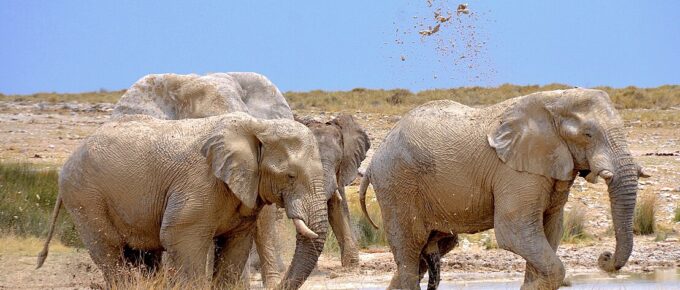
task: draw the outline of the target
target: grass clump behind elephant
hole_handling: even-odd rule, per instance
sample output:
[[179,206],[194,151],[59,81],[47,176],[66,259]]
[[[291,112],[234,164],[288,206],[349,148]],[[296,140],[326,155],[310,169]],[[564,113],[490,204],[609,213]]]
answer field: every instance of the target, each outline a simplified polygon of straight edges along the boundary
[[[254,224],[258,212],[266,204],[276,204],[286,209],[287,216],[294,220],[298,231],[296,252],[292,263],[281,285],[285,288],[299,288],[314,267],[323,247],[327,229],[326,195],[323,186],[322,167],[315,138],[307,127],[292,120],[261,120],[243,113],[236,113],[206,118],[181,120],[161,120],[142,115],[125,116],[104,125],[84,141],[63,166],[59,184],[60,190],[47,243],[39,258],[38,266],[42,265],[47,255],[47,248],[61,204],[68,209],[93,260],[101,269],[108,283],[112,284],[122,276],[120,269],[126,266],[143,264],[150,268],[158,267],[161,251],[166,250],[168,269],[181,273],[177,279],[190,281],[213,275],[218,281],[237,281],[245,264],[254,233]],[[214,274],[206,271],[207,255],[213,240],[217,240]]]
[[413,109],[396,124],[374,156],[360,187],[360,200],[365,213],[365,195],[368,185],[372,182],[380,208],[386,235],[398,267],[390,284],[390,289],[416,289],[425,272],[430,271],[428,288],[436,288],[439,282],[439,258],[455,247],[459,233],[474,233],[494,228],[499,247],[516,253],[527,261],[523,289],[555,289],[561,285],[565,274],[564,266],[555,253],[562,236],[563,210],[572,183],[579,174],[594,184],[600,176],[608,184],[616,242],[616,253],[603,252],[598,261],[599,268],[613,272],[624,266],[633,248],[632,224],[639,176],[646,176],[628,151],[622,121],[607,94],[601,90],[573,89],[541,92],[511,99],[489,107],[476,109],[448,100],[430,102]]

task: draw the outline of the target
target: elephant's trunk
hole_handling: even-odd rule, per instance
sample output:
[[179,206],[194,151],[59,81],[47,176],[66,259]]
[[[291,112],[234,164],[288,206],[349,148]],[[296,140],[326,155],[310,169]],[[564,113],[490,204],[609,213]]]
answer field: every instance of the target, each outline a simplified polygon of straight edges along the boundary
[[323,188],[323,184],[319,182],[313,186],[315,193],[306,197],[297,205],[306,217],[304,220],[308,228],[319,236],[315,238],[310,238],[298,232],[296,239],[296,247],[294,256],[285,276],[277,289],[298,289],[312,272],[323,249],[326,237],[328,227],[327,214],[327,202]]
[[612,149],[614,153],[612,163],[614,167],[614,171],[608,183],[608,188],[611,206],[612,216],[616,240],[616,249],[614,255],[609,252],[605,252],[601,254],[598,260],[598,266],[603,270],[609,272],[617,271],[625,265],[629,258],[633,248],[633,231],[632,226],[637,194],[638,180],[638,172],[637,167],[630,153],[627,148],[621,132],[617,130],[614,134],[610,133]]

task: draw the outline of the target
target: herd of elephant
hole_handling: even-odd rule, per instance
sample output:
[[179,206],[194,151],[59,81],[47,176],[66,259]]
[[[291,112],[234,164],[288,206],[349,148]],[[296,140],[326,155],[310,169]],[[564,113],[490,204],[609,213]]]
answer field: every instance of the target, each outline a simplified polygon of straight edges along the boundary
[[[268,288],[299,289],[315,267],[324,245],[329,223],[340,245],[342,266],[355,268],[359,263],[358,246],[351,225],[344,187],[353,182],[371,144],[365,130],[349,115],[341,115],[326,123],[295,117],[283,95],[266,77],[255,73],[216,73],[205,75],[158,74],[145,76],[128,89],[115,107],[111,120],[87,137],[64,164],[59,177],[59,193],[45,247],[38,257],[38,268],[44,263],[61,205],[67,208],[88,251],[110,285],[126,273],[123,269],[139,266],[154,272],[162,267],[177,272],[176,280],[207,279],[228,286],[241,280],[253,244],[259,255],[264,286]],[[369,220],[365,202],[367,187],[372,184],[380,207],[385,233],[397,266],[389,289],[419,289],[420,280],[428,273],[428,289],[437,289],[440,279],[440,259],[457,245],[459,233],[474,233],[494,228],[499,247],[520,255],[527,261],[523,289],[555,289],[562,285],[566,270],[556,254],[562,232],[563,211],[572,184],[578,175],[594,184],[601,176],[608,184],[616,242],[615,253],[603,252],[597,263],[604,271],[616,271],[625,265],[633,248],[632,220],[639,177],[648,177],[627,148],[622,120],[605,91],[578,88],[527,94],[484,108],[473,108],[448,100],[433,101],[419,106],[402,117],[375,152],[360,184],[359,196],[364,213]],[[286,273],[281,277],[276,228],[277,207],[283,208],[297,230],[295,253]]]

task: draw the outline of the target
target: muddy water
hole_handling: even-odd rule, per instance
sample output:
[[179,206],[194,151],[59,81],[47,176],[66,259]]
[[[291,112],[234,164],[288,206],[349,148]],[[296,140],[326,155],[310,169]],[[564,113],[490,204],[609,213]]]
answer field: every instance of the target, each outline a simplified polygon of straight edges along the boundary
[[[561,289],[649,289],[659,290],[672,289],[676,290],[680,289],[680,268],[674,269],[665,269],[646,274],[632,273],[619,273],[611,275],[604,273],[598,273],[576,274],[568,275],[567,280],[571,282],[571,287],[562,287]],[[521,285],[521,278],[515,277],[494,277],[493,280],[487,280],[443,282],[440,284],[439,289],[489,289],[493,290],[510,289],[519,289]],[[361,289],[384,289],[385,286],[358,287]],[[422,283],[420,288],[427,289],[426,283]]]

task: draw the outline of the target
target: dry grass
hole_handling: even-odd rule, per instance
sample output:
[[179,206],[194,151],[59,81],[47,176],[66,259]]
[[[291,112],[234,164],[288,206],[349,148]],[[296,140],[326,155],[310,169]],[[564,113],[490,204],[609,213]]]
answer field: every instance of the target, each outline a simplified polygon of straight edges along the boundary
[[111,285],[111,289],[140,290],[170,290],[193,289],[248,289],[248,285],[243,281],[229,283],[222,281],[212,281],[206,277],[205,279],[192,279],[194,280],[179,279],[179,275],[176,271],[164,269],[158,272],[153,273],[141,268],[134,268],[121,275],[121,278],[116,281]]
[[563,227],[562,242],[569,243],[576,243],[588,239],[590,236],[585,232],[586,211],[583,207],[579,205],[575,205],[570,211],[565,211],[563,221]]
[[[0,255],[5,255],[9,254],[18,255],[36,256],[42,250],[45,239],[36,237],[24,237],[9,233],[0,234]],[[52,240],[50,244],[50,253],[63,252],[69,253],[77,250],[75,249],[64,245],[57,240]]]
[[[390,90],[357,88],[347,91],[330,91],[316,90],[305,92],[286,91],[285,96],[294,110],[315,110],[345,112],[361,111],[365,112],[389,114],[402,114],[414,107],[431,100],[448,99],[468,105],[474,106],[494,104],[507,99],[540,91],[571,88],[571,86],[559,84],[519,86],[507,84],[496,87],[464,87],[445,89],[426,90],[414,93],[404,89],[394,89]],[[607,92],[618,109],[640,108],[651,109],[666,109],[676,106],[680,106],[680,85],[667,85],[654,88],[639,88],[631,86],[624,88],[596,87]],[[100,90],[96,92],[74,93],[39,93],[28,95],[6,95],[0,94],[0,101],[57,102],[116,103],[126,90],[112,91]]]
[[93,103],[116,103],[125,92],[125,90],[109,91],[103,89],[95,92],[73,93],[38,93],[27,95],[8,95],[0,94],[0,101],[32,102],[70,102]]
[[655,215],[656,211],[656,203],[657,199],[655,194],[652,192],[648,192],[640,196],[638,203],[637,202],[634,214],[633,229],[635,234],[644,235],[653,234],[656,229]]

